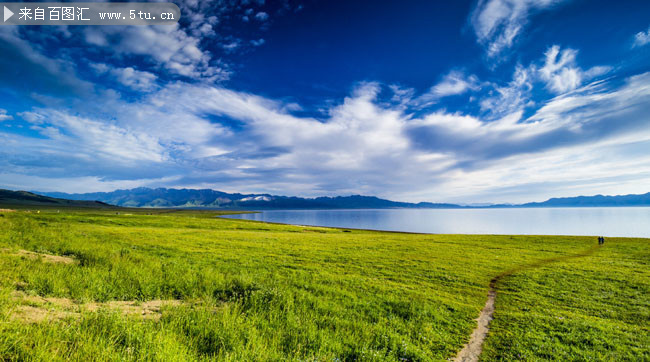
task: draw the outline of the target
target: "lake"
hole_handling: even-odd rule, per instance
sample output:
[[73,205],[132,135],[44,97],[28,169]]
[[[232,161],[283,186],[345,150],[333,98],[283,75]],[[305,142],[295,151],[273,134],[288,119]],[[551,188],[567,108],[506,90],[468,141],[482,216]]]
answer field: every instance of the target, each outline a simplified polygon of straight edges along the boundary
[[493,209],[372,209],[350,210],[271,210],[253,214],[227,215],[228,218],[251,220],[299,225],[303,225],[426,233],[453,234],[510,234],[533,235],[590,235],[630,237],[650,237],[650,207],[605,207],[601,208],[515,208]]

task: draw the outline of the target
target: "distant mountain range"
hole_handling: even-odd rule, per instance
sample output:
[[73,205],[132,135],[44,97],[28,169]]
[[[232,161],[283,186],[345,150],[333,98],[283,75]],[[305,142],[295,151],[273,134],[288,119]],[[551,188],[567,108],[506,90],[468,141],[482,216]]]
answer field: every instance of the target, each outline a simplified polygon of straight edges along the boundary
[[82,194],[71,194],[55,192],[48,193],[38,192],[40,194],[52,197],[74,200],[95,200],[118,206],[129,207],[191,208],[236,209],[349,209],[372,208],[460,208],[460,205],[442,203],[438,204],[425,202],[419,203],[396,202],[375,197],[358,195],[348,196],[308,198],[280,196],[265,194],[251,194],[229,193],[207,189],[196,190],[198,189],[135,188],[130,190],[118,190],[111,192],[88,193]]
[[594,196],[583,196],[563,198],[553,198],[543,202],[538,202],[515,205],[506,204],[492,205],[462,205],[446,203],[437,203],[423,202],[417,203],[399,202],[377,198],[378,197],[357,195],[347,196],[308,198],[281,196],[266,194],[251,194],[229,193],[207,189],[198,189],[136,188],[129,190],[118,190],[111,192],[73,194],[53,192],[35,192],[41,195],[55,198],[73,200],[98,201],[108,204],[126,207],[190,208],[233,209],[315,209],[418,208],[499,208],[526,207],[592,207],[615,206],[650,206],[650,193],[639,195],[607,196],[598,195]]
[[650,206],[650,191],[649,193],[636,195],[636,194],[612,196],[597,195],[593,196],[583,196],[560,198],[552,198],[546,201],[538,203],[533,202],[520,205],[522,207],[605,207],[628,206]]
[[24,191],[13,191],[0,189],[0,205],[15,206],[43,206],[66,207],[93,208],[108,208],[113,206],[97,201],[84,201],[63,199],[44,196]]

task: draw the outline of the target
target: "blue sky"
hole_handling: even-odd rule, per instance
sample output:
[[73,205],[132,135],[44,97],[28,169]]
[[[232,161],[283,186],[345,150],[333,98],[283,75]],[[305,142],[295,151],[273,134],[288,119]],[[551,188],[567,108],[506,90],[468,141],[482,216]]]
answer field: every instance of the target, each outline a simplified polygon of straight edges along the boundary
[[307,196],[361,194],[408,201],[468,202],[520,202],[572,195],[646,193],[650,186],[650,1],[540,0],[424,1],[292,1],[248,0],[208,1],[177,1],[183,17],[177,26],[0,27],[0,187],[44,191],[86,192],[138,187],[183,187]]

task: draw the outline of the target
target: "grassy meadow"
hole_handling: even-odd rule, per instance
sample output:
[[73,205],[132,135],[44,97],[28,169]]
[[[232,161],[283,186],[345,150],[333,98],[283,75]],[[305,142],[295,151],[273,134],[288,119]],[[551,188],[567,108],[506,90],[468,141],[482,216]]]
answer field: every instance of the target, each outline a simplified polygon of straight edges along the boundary
[[[442,361],[453,357],[467,342],[486,299],[491,279],[503,272],[545,259],[577,254],[596,245],[596,237],[445,235],[410,234],[291,226],[215,218],[218,212],[196,211],[102,210],[44,210],[40,212],[0,211],[0,360],[46,360],[283,361]],[[482,360],[650,360],[650,239],[610,239],[592,254],[517,271],[499,281],[495,316],[483,349]],[[139,312],[155,300],[161,305],[145,316]],[[137,312],[125,313],[126,303]]]

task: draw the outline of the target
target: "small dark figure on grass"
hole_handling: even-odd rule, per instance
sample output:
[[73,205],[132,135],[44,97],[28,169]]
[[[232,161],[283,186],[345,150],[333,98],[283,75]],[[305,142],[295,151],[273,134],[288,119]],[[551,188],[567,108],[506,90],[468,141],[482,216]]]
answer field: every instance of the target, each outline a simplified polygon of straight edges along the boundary
[[604,237],[598,237],[598,243],[599,245],[603,245],[605,241]]

